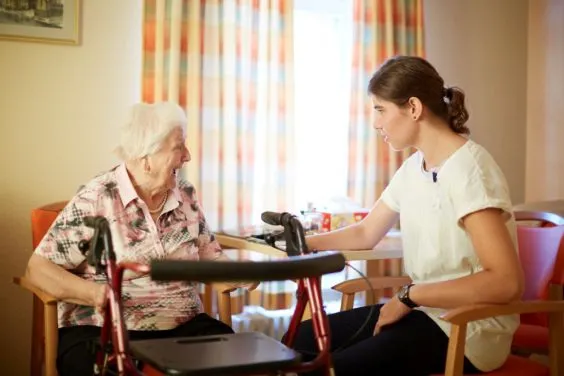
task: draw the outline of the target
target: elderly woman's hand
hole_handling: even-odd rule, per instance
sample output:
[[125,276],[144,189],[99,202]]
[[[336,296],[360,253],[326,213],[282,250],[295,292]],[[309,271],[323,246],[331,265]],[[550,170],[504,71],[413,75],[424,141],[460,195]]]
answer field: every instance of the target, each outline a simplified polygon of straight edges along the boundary
[[[246,282],[232,282],[214,283],[215,288],[220,291],[227,290],[227,289],[244,288],[248,290],[248,291],[252,291],[256,289],[260,283],[260,281],[250,281]],[[236,261],[225,254],[223,252],[215,261],[224,261],[231,262]]]
[[104,284],[100,284],[96,285],[96,287],[93,291],[93,305],[96,309],[98,312],[103,313],[105,310],[108,300],[108,292],[109,288],[107,284],[103,283]]
[[248,290],[246,291],[252,291],[256,289],[260,283],[261,282],[258,281],[254,282],[247,282],[233,283],[233,285],[239,288],[244,288]]
[[239,288],[244,288],[248,290],[246,291],[252,291],[256,289],[260,283],[260,282],[256,281],[258,282],[232,282],[214,283],[213,285],[216,290],[221,291],[229,290]]

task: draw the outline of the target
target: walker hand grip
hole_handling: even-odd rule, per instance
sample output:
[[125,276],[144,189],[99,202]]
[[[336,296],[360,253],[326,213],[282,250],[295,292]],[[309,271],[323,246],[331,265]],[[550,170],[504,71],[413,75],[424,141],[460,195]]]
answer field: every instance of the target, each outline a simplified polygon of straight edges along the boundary
[[339,251],[327,251],[319,253],[272,261],[260,261],[256,262],[248,261],[196,261],[174,260],[152,260],[151,265],[151,279],[158,281],[196,281],[205,283],[212,282],[243,281],[277,281],[297,279],[312,277],[318,277],[322,275],[341,271],[345,266],[345,258]]

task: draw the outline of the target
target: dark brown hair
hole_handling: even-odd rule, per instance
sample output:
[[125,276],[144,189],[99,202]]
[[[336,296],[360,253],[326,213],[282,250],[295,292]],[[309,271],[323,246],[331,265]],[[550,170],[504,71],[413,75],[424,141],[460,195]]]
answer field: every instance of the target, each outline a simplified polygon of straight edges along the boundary
[[444,81],[433,66],[423,58],[412,56],[396,56],[383,63],[369,81],[368,90],[371,94],[383,100],[391,102],[399,106],[404,106],[411,97],[416,97],[431,111],[437,116],[445,120],[453,131],[460,134],[470,134],[469,129],[465,124],[470,116],[464,105],[465,96],[462,90],[456,87],[445,88]]

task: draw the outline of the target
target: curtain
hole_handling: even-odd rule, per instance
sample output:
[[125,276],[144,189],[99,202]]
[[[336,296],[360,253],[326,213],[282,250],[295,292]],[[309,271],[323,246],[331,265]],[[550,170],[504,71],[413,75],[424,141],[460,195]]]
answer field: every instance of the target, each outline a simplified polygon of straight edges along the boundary
[[[260,223],[260,215],[263,210],[284,211],[292,201],[292,189],[284,188],[293,180],[294,160],[291,150],[293,143],[293,0],[144,0],[143,102],[153,102],[166,100],[176,102],[186,110],[188,120],[187,142],[192,158],[182,173],[195,186],[211,230],[231,230]],[[291,282],[262,283],[258,290],[248,294],[233,294],[233,313],[239,312],[244,304],[257,304],[269,309],[290,307],[294,287]]]
[[373,129],[373,109],[367,93],[368,82],[379,65],[389,57],[396,55],[409,55],[424,56],[422,0],[354,0],[353,54],[349,140],[349,168],[348,191],[349,197],[367,207],[371,208],[410,151],[394,152]]
[[182,173],[196,188],[210,225],[214,230],[231,229],[260,223],[260,213],[265,210],[285,210],[292,199],[292,190],[284,187],[291,181],[294,162],[291,150],[293,133],[292,2],[288,0],[145,0],[143,88],[143,100],[147,102],[166,100],[175,101],[185,108],[188,118],[187,144],[193,158]]

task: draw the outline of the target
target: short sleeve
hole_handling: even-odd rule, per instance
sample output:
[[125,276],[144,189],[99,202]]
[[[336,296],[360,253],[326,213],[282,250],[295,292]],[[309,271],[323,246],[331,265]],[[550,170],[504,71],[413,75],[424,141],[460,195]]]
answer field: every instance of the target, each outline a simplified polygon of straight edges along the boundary
[[451,196],[455,217],[460,225],[463,218],[472,213],[489,208],[497,208],[503,211],[505,221],[512,217],[512,206],[508,186],[505,177],[500,168],[494,163],[483,165],[477,165],[466,174],[466,178],[459,180],[451,189]]
[[200,259],[205,260],[215,260],[223,253],[220,246],[214,235],[210,230],[202,212],[200,219],[200,228],[198,240],[199,248],[199,253]]
[[195,189],[189,182],[182,181],[180,187],[186,200],[188,201],[189,205],[185,210],[193,213],[186,213],[187,216],[197,215],[198,221],[198,252],[200,260],[215,260],[222,254],[222,250],[214,235],[210,230],[203,211],[199,203]]
[[95,195],[91,192],[83,190],[72,199],[60,213],[34,252],[48,259],[54,263],[66,269],[74,269],[84,261],[85,257],[78,248],[78,244],[81,240],[90,238],[93,234],[94,230],[84,225],[84,217],[94,215],[95,211]]
[[405,172],[407,163],[409,162],[411,158],[406,160],[395,173],[389,183],[381,194],[380,199],[392,210],[399,213],[400,211],[402,192],[404,188]]

